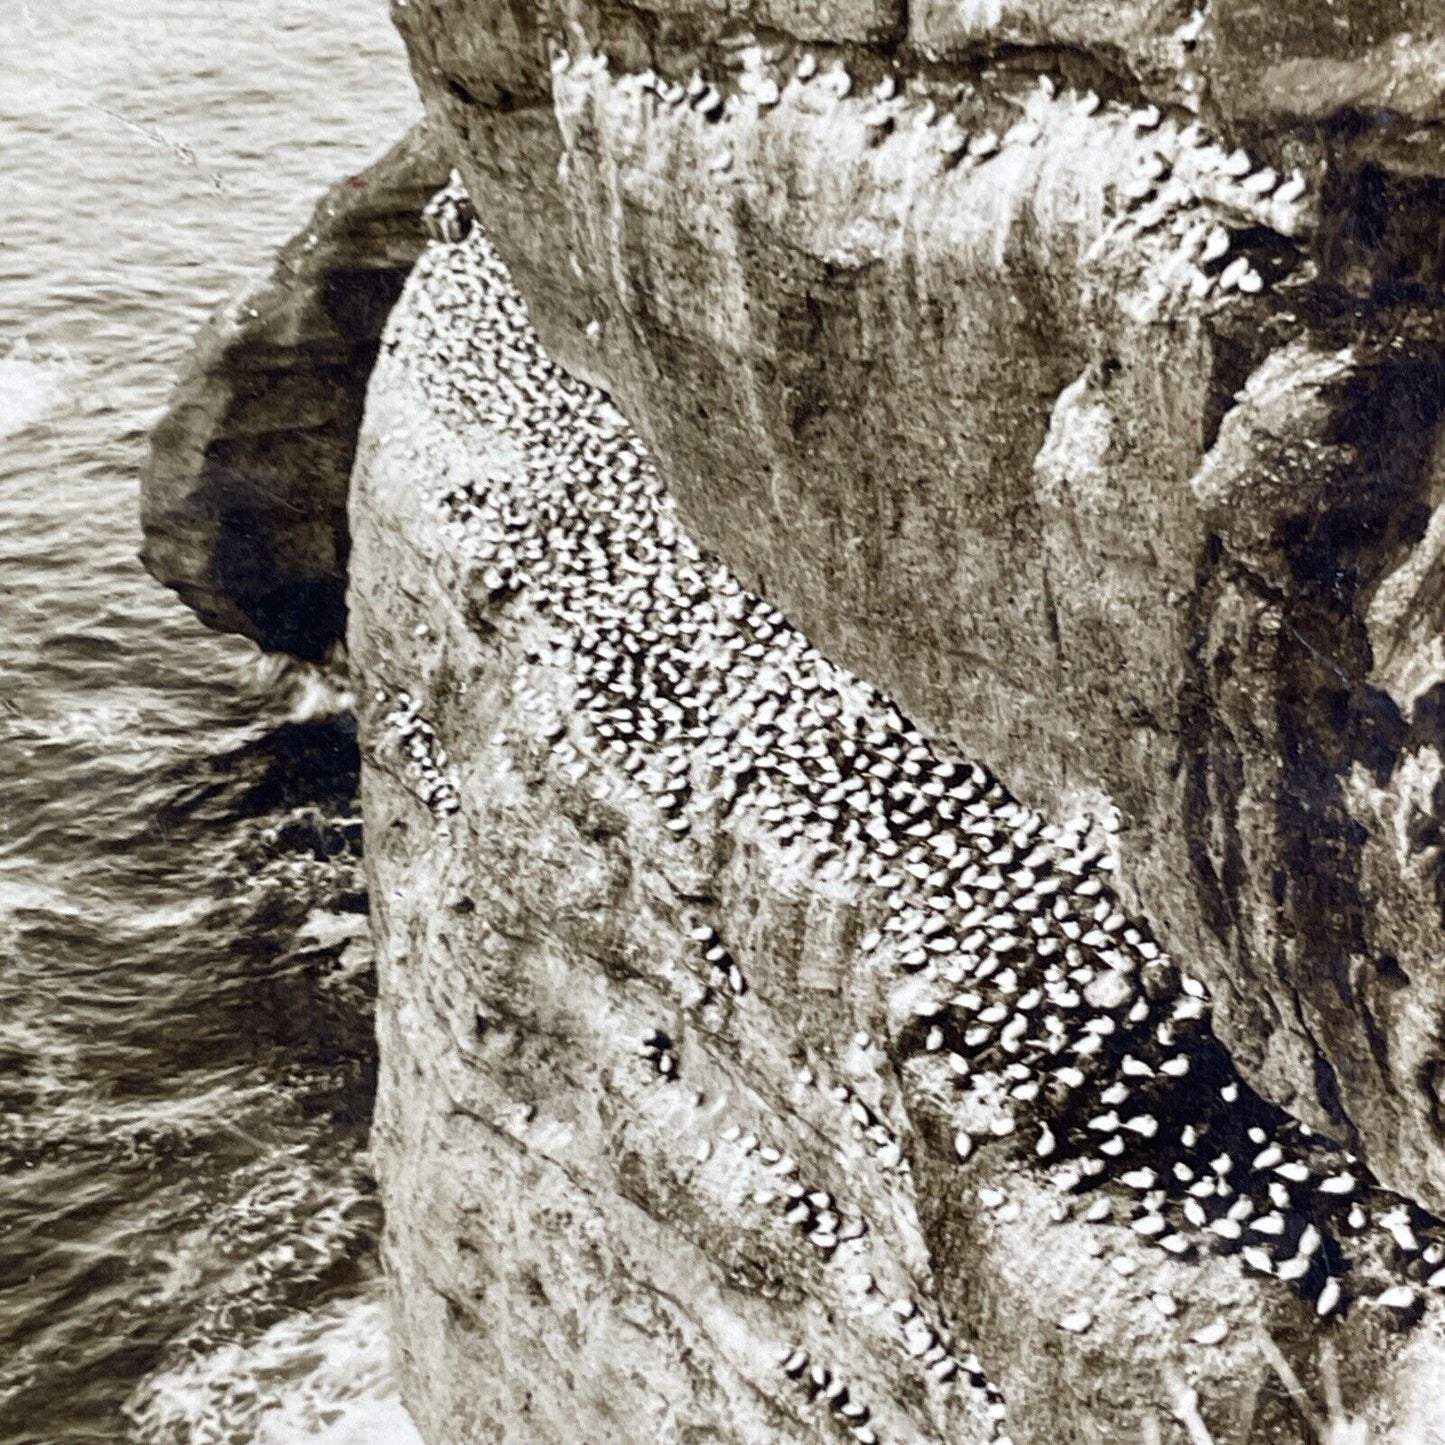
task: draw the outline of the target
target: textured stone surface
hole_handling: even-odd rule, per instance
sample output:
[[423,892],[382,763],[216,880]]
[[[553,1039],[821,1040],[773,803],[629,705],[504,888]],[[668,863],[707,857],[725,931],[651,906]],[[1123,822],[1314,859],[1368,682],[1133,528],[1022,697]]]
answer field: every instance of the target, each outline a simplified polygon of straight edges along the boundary
[[1356,112],[1388,126],[1397,117],[1413,129],[1422,122],[1433,130],[1441,121],[1441,97],[1438,79],[1445,34],[1445,12],[1435,0],[1309,0],[1285,8],[1260,3],[1256,0],[1218,0],[1212,8],[1214,91],[1231,113],[1247,120],[1331,120]]
[[[1440,6],[1217,5],[1207,16],[1174,6],[987,4],[910,9],[908,36],[820,50],[817,76],[800,84],[798,27],[762,30],[763,51],[725,44],[751,17],[713,12],[536,8],[517,70],[552,98],[505,110],[467,101],[418,68],[422,90],[554,356],[609,389],[652,446],[690,528],[836,657],[893,691],[914,714],[987,761],[1035,806],[1118,808],[1124,886],[1215,987],[1221,1032],[1252,1080],[1281,1105],[1352,1140],[1386,1179],[1438,1204],[1445,1201],[1439,1083],[1442,1019],[1436,799],[1435,435],[1440,405],[1437,99],[1423,88]],[[438,50],[488,29],[487,5],[409,6],[408,32]],[[697,70],[719,93],[700,110],[668,89]],[[565,42],[573,63],[544,73],[545,56]],[[1247,294],[1220,280],[1245,257]]]
[[909,6],[907,39],[924,57],[966,61],[977,54],[987,58],[1010,46],[1070,60],[1080,73],[1116,78],[1138,77],[1168,93],[1181,97],[1180,76],[1188,71],[1200,27],[1192,22],[1195,7],[1187,0],[921,0]]
[[340,182],[322,200],[307,227],[281,252],[271,272],[221,309],[208,323],[156,429],[142,494],[143,560],[154,577],[177,592],[209,625],[249,636],[265,648],[317,659],[344,633],[347,486],[365,390],[385,319],[423,242],[419,211],[448,174],[436,141],[419,127],[364,173]]
[[[868,1406],[878,1440],[1064,1442],[1312,1440],[1263,1351],[1274,1341],[1324,1414],[1323,1350],[1337,1350],[1347,1410],[1381,1442],[1445,1440],[1436,1385],[1445,1347],[1438,1304],[1397,1323],[1381,1290],[1415,1274],[1410,1252],[1378,1244],[1398,1204],[1372,1191],[1369,1228],[1330,1236],[1322,1254],[1349,1292],[1322,1336],[1312,1299],[1257,1274],[1224,1235],[1191,1231],[1180,1183],[1151,1206],[1129,1171],[1167,1158],[1144,1133],[1082,1194],[1035,1141],[1056,1136],[1059,1158],[1090,1152],[1085,1118],[1127,1080],[1145,1108],[1151,1091],[1120,1060],[1152,1051],[1153,1014],[1123,1016],[1137,991],[1102,935],[1083,938],[1081,960],[1115,959],[1085,989],[1095,1018],[1118,1017],[1078,1102],[1005,1100],[1007,1055],[965,1040],[946,1001],[949,974],[867,941],[898,897],[869,865],[872,831],[834,850],[783,834],[767,809],[729,805],[728,760],[753,756],[781,803],[797,797],[784,756],[826,757],[765,682],[769,670],[824,682],[800,716],[825,719],[830,695],[887,731],[889,701],[830,667],[781,624],[756,623],[755,661],[688,632],[687,620],[746,615],[732,584],[674,532],[668,504],[626,502],[606,491],[619,420],[493,342],[499,295],[476,263],[457,250],[430,254],[391,321],[396,343],[374,375],[352,500],[355,548],[351,651],[369,689],[362,720],[365,814],[379,956],[382,1073],[374,1146],[387,1209],[386,1249],[406,1398],[428,1441],[848,1441],[779,1367],[778,1347],[802,1348]],[[1338,1154],[1315,1148],[1239,1086],[1204,1034],[1179,1024],[1199,1082],[1155,1109],[1166,1137],[1187,1117],[1211,1118],[1196,1153],[1232,1152],[1239,1199],[1282,1187],[1262,1149],[1271,1128],[1315,1173],[1294,1197],[1304,1210]],[[858,1240],[820,1251],[789,1226],[774,1195],[792,1178],[828,1192],[839,1215],[867,1226]],[[903,1348],[892,1299],[911,1299],[994,1392],[938,1379]],[[725,945],[742,991],[710,978],[693,930],[702,920]],[[632,639],[636,668],[589,692],[607,638]],[[1190,1237],[1175,1257],[1137,1227],[1156,1207]],[[1159,974],[1164,1015],[1200,1018]],[[668,1074],[641,1045],[659,1030],[667,1037]],[[1002,979],[976,967],[984,997],[1008,998]],[[1417,1215],[1415,1250],[1445,1236]],[[953,1140],[961,1126],[980,1139],[964,1163]],[[522,403],[534,419],[510,430],[503,418]],[[1218,1320],[1228,1329],[1218,1344],[1194,1339]],[[1197,1414],[1178,1407],[1185,1386],[1198,1392]]]

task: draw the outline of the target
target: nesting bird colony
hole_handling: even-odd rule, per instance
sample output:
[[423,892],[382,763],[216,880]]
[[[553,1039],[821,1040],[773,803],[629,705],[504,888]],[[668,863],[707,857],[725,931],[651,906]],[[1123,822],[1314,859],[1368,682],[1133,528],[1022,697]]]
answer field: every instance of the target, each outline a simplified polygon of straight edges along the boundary
[[[1311,210],[1306,177],[1297,169],[1285,175],[1241,149],[1227,149],[1211,138],[1196,120],[1182,124],[1152,104],[1129,105],[1062,88],[1049,76],[995,80],[995,94],[984,95],[972,81],[948,85],[931,76],[903,76],[889,65],[867,83],[854,78],[840,57],[821,64],[814,52],[780,43],[761,44],[748,32],[721,42],[715,75],[694,72],[687,81],[669,79],[652,70],[612,75],[607,55],[557,53],[552,66],[554,95],[591,96],[609,106],[641,105],[655,113],[691,117],[697,126],[704,171],[724,185],[747,141],[737,121],[760,121],[775,111],[826,115],[838,128],[860,127],[867,148],[929,138],[922,150],[940,176],[976,170],[1037,146],[1070,127],[1087,127],[1088,143],[1108,176],[1111,223],[1095,243],[1094,256],[1146,232],[1163,240],[1148,283],[1156,303],[1175,295],[1193,304],[1271,289],[1289,274],[1299,258],[1290,239],[1302,233]],[[1175,39],[1186,50],[1198,36],[1192,22]],[[1130,157],[1122,172],[1115,174],[1111,154]],[[874,56],[857,58],[876,74],[881,64]]]
[[[436,498],[450,538],[474,563],[494,606],[523,605],[548,621],[555,645],[545,660],[571,678],[576,715],[549,738],[561,767],[583,769],[604,760],[650,798],[680,848],[705,816],[748,815],[786,866],[871,899],[882,921],[859,945],[912,981],[915,1023],[888,1045],[900,1070],[911,1058],[944,1080],[956,1103],[958,1165],[993,1149],[1046,1173],[1063,1199],[1055,1218],[1127,1227],[1140,1244],[1181,1260],[1228,1254],[1326,1319],[1363,1305],[1410,1329],[1445,1285],[1445,1225],[1376,1186],[1361,1162],[1256,1097],[1211,1033],[1208,995],[1120,905],[1109,881],[1114,863],[1107,828],[1053,825],[1015,801],[986,769],[938,748],[881,692],[835,665],[685,535],[642,445],[607,398],[555,366],[542,351],[521,300],[456,181],[428,209],[434,243],[419,262],[407,311],[432,406],[462,434],[474,426],[505,435],[526,459],[515,482],[453,489]],[[754,1196],[827,1257],[843,1259],[869,1228],[828,1193],[798,1179],[796,1162],[733,1123],[698,1147],[698,1161],[730,1148],[765,1172]],[[1006,1413],[982,1368],[915,1299],[881,1297],[871,1276],[857,1274],[857,1295],[896,1321],[901,1347],[937,1380],[985,1389],[997,1432]],[[464,807],[441,742],[405,693],[388,716],[425,802],[445,822]],[[798,1344],[779,1347],[778,1368],[827,1406],[861,1445],[877,1440],[865,1406]],[[726,922],[698,917],[691,938],[699,978],[734,1007],[748,1007],[749,983],[722,934]],[[883,1169],[908,1174],[907,1148],[863,1100],[804,1071],[799,1082],[831,1090]],[[660,1031],[638,1042],[659,1088],[677,1086],[677,1044]],[[979,1209],[1007,1223],[1019,1209],[997,1189],[978,1190]],[[1229,1333],[1222,1318],[1190,1331],[1183,1343],[1208,1350]],[[1087,1305],[1060,1314],[1059,1330],[1086,1333],[1095,1319]],[[1162,1290],[1152,1297],[1163,1329],[1179,1313],[1179,1302]],[[1121,1255],[1119,1274],[1141,1268]]]

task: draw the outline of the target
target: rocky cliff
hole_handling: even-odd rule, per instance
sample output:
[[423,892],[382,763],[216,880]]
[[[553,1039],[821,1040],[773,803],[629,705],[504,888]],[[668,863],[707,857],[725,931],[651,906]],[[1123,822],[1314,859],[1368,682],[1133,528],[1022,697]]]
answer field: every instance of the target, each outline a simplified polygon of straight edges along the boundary
[[[407,1398],[430,1440],[1205,1441],[1442,1440],[1445,977],[1441,972],[1441,456],[1439,3],[1059,3],[766,0],[734,6],[395,0],[433,133],[466,180],[432,210],[436,238],[389,321],[351,482],[350,644],[366,698],[364,791],[381,981],[382,1080],[376,1136]],[[208,531],[183,540],[174,574],[218,577],[208,616],[278,645],[215,567]],[[304,629],[313,652],[338,635],[335,607]],[[344,544],[309,573],[341,585]]]
[[1432,521],[1439,498],[1438,111],[1431,88],[1445,10],[1433,4],[1263,6],[1220,0],[1207,15],[1166,3],[900,5],[532,8],[413,0],[395,10],[423,92],[555,357],[608,389],[649,441],[690,529],[833,656],[886,687],[924,723],[989,761],[1030,804],[1051,810],[1077,797],[1119,811],[1122,885],[1211,982],[1225,1039],[1266,1094],[1359,1146],[1394,1183],[1445,1204],[1440,1102],[1438,618]]
[[208,625],[250,637],[266,648],[318,661],[345,631],[348,483],[365,394],[384,323],[425,240],[419,212],[449,173],[438,138],[419,125],[365,172],[339,182],[320,202],[308,225],[279,253],[271,269],[216,313],[199,337],[156,433],[142,495],[143,562],[157,580],[174,589]]
[[1118,831],[1039,816],[860,678],[836,665],[688,537],[641,444],[606,398],[550,363],[492,246],[478,234],[426,256],[395,313],[373,383],[353,487],[352,659],[366,681],[364,805],[380,962],[381,1085],[373,1140],[387,1204],[386,1256],[406,1395],[428,1440],[1287,1441],[1315,1439],[1445,1440],[1437,1384],[1445,1353],[1445,1227],[1414,1203],[1380,1188],[1363,1162],[1251,1090],[1213,1034],[1206,991],[1117,897]]

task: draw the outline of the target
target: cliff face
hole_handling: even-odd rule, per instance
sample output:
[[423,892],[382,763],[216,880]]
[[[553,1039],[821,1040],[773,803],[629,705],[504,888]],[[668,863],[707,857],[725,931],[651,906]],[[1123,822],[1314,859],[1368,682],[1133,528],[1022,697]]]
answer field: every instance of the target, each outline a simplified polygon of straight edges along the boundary
[[476,234],[425,256],[394,315],[372,385],[353,487],[352,660],[366,680],[364,802],[380,980],[381,1081],[373,1144],[387,1209],[385,1250],[406,1399],[428,1441],[1204,1441],[1309,1441],[1335,1390],[1331,1439],[1445,1440],[1437,1381],[1445,1354],[1445,1227],[1374,1184],[1359,1161],[1256,1096],[1213,1036],[1206,995],[1116,898],[1116,834],[1041,817],[903,715],[887,696],[834,664],[690,540],[641,447],[610,403],[549,363],[491,246]]
[[1442,182],[1435,72],[1445,21],[1439,4],[1215,4],[1206,16],[1169,3],[669,6],[540,6],[410,0],[394,8],[426,100],[555,357],[608,389],[649,442],[690,530],[834,657],[887,688],[924,724],[987,760],[1033,806],[1118,811],[1121,885],[1214,988],[1221,1034],[1263,1093],[1357,1147],[1386,1179],[1445,1204],[1439,819],[1440,256],[1432,238]]
[[203,330],[152,439],[152,455],[142,489],[143,562],[156,579],[172,589],[210,626],[248,636],[266,648],[318,660],[345,632],[348,484],[365,392],[385,320],[424,241],[420,211],[448,174],[440,143],[420,126],[366,171],[338,183],[321,201],[309,224],[278,256],[271,271],[220,310]]

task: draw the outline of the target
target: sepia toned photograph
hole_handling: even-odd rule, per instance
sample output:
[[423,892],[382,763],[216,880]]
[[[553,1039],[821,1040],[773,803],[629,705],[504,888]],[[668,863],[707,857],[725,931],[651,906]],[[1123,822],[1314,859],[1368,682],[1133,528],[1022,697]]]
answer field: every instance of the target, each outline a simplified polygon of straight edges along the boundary
[[1445,1445],[1445,0],[0,0],[0,1445]]

